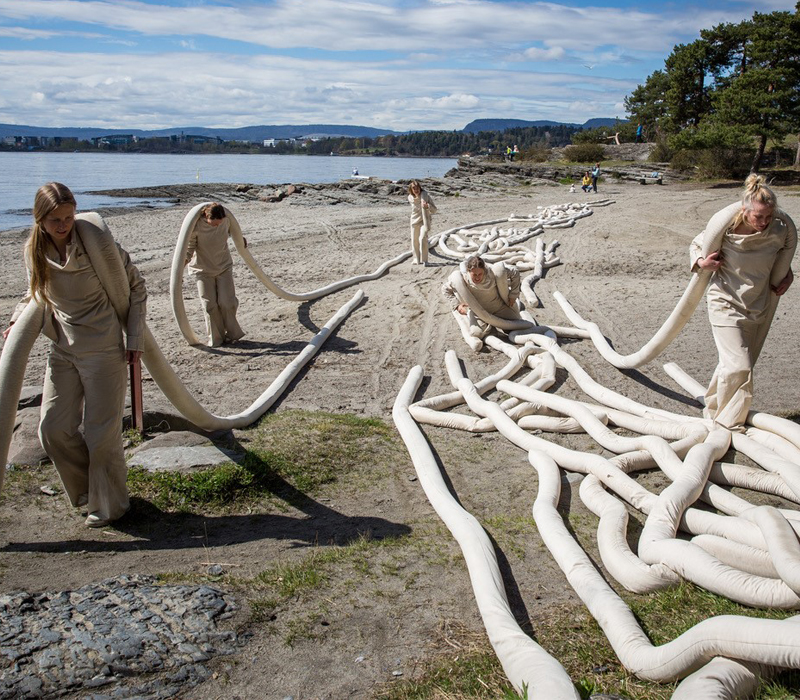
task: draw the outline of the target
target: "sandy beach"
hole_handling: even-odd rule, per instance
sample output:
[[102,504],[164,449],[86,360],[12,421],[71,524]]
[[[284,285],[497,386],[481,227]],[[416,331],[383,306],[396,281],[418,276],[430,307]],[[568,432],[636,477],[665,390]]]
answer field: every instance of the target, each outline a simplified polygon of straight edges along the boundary
[[[410,578],[388,584],[381,576],[328,594],[325,633],[288,647],[267,626],[252,626],[252,637],[236,658],[218,662],[216,676],[183,696],[195,698],[369,698],[399,670],[411,678],[419,661],[432,653],[443,624],[454,620],[477,632],[482,628],[458,548],[438,522],[417,482],[408,456],[399,452],[393,469],[366,486],[341,479],[325,493],[325,512],[303,512],[287,505],[280,533],[265,524],[256,535],[238,536],[247,523],[213,516],[175,525],[175,531],[147,537],[149,545],[137,547],[141,532],[88,532],[63,501],[32,496],[21,505],[4,498],[0,505],[0,586],[1,590],[66,590],[123,573],[196,574],[202,558],[234,563],[237,577],[253,576],[269,562],[299,560],[314,542],[298,533],[310,527],[320,545],[347,540],[342,517],[357,531],[357,518],[379,518],[388,532],[398,525],[426,534],[440,556],[408,556],[399,564]],[[169,305],[169,274],[175,240],[187,210],[200,200],[219,199],[235,213],[255,259],[278,286],[293,292],[309,291],[345,277],[372,272],[383,262],[409,249],[409,208],[401,188],[389,185],[372,192],[308,187],[275,203],[243,198],[229,188],[195,193],[170,209],[117,211],[106,216],[109,227],[147,279],[148,323],[163,352],[192,394],[218,416],[236,413],[247,407],[358,287],[300,305],[271,295],[238,259],[234,269],[241,325],[248,335],[241,343],[217,349],[189,346],[179,332]],[[545,243],[557,238],[562,265],[550,269],[535,288],[545,307],[532,311],[540,324],[567,324],[551,293],[561,291],[584,317],[597,323],[620,352],[633,352],[653,335],[679,299],[689,279],[688,245],[710,216],[739,197],[739,188],[667,181],[661,186],[605,178],[597,195],[571,194],[565,185],[498,178],[497,185],[466,188],[442,180],[425,183],[438,206],[433,231],[534,211],[539,206],[611,198],[616,201],[568,229],[544,232]],[[424,369],[423,396],[451,391],[443,363],[444,352],[454,348],[475,381],[501,367],[506,358],[491,350],[473,353],[462,340],[439,288],[455,265],[433,249],[428,268],[403,262],[378,279],[361,285],[366,297],[271,411],[301,409],[378,418],[391,425],[391,406],[409,370],[418,363]],[[438,429],[424,429],[460,499],[479,519],[529,517],[536,481],[523,453],[495,434],[474,436]],[[680,335],[660,358],[640,370],[620,371],[605,363],[589,341],[566,341],[565,347],[597,381],[645,404],[685,414],[699,415],[699,407],[662,372],[662,363],[675,362],[705,385],[718,359],[703,302]],[[782,300],[756,371],[754,408],[781,415],[800,412],[797,348],[800,343],[800,285],[795,284]],[[506,559],[506,579],[518,612],[535,628],[550,607],[577,601],[534,531],[518,552],[489,527]],[[0,237],[0,316],[7,320],[26,285],[21,250],[27,232],[19,230]],[[205,335],[194,283],[184,278],[184,300],[195,333]],[[40,338],[28,366],[25,385],[41,384],[47,342]],[[148,376],[144,379],[144,404],[147,411],[175,412]],[[780,207],[800,222],[800,189],[777,187]],[[581,392],[562,370],[554,392],[575,398]],[[580,449],[592,445],[584,436],[553,436],[554,441]],[[186,546],[192,528],[205,528],[205,540]],[[574,493],[568,507],[592,518]],[[288,616],[307,603],[299,599],[284,606]],[[248,625],[245,605],[235,624]],[[246,444],[247,431],[236,431],[237,439]]]

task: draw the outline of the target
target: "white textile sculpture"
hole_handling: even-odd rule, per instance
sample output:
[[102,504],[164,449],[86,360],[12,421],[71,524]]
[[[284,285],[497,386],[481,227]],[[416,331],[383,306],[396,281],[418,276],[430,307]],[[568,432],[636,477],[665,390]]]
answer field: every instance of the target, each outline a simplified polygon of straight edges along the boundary
[[[145,348],[141,359],[154,380],[166,397],[182,415],[202,429],[211,430],[247,427],[266,412],[342,321],[356,308],[363,298],[363,293],[360,289],[323,327],[310,341],[306,348],[288,365],[261,395],[244,411],[227,417],[212,414],[194,399],[164,357],[149,329],[145,326]],[[44,308],[32,300],[11,328],[0,356],[0,464],[5,465],[14,429],[17,407],[29,354],[44,324]],[[118,255],[113,260],[103,259],[94,237],[83,235],[82,240],[95,270],[118,316],[123,319],[127,316],[128,302],[127,278]],[[76,225],[80,228],[102,227],[107,233],[103,220],[93,212],[76,215]],[[0,491],[3,484],[5,469],[0,467]]]
[[[231,211],[225,208],[226,216],[230,222],[230,235],[239,254],[248,267],[269,291],[284,300],[302,302],[317,299],[345,288],[379,278],[390,268],[400,263],[411,255],[410,250],[382,264],[373,273],[356,276],[335,282],[313,291],[298,293],[288,292],[277,286],[267,274],[262,270],[245,245],[240,225]],[[192,329],[187,317],[182,293],[184,266],[190,235],[203,210],[211,202],[204,202],[195,206],[186,214],[177,240],[171,268],[170,285],[170,292],[173,314],[182,334],[190,345],[203,345]]]
[[[797,509],[757,506],[724,488],[731,485],[777,495],[800,504],[800,427],[790,421],[751,410],[748,436],[733,433],[697,416],[685,416],[649,407],[600,385],[558,344],[556,334],[522,330],[508,333],[515,346],[490,335],[485,343],[508,357],[505,367],[475,384],[465,378],[456,354],[449,350],[444,361],[454,392],[413,402],[423,369],[414,367],[395,404],[395,419],[429,498],[462,547],[489,638],[516,689],[527,684],[529,697],[572,698],[571,687],[545,687],[550,677],[539,669],[552,661],[546,652],[519,637],[501,616],[486,613],[487,602],[480,599],[476,582],[489,579],[488,591],[503,590],[490,553],[474,554],[485,538],[470,515],[454,516],[439,501],[446,496],[422,481],[440,479],[430,447],[414,422],[477,432],[496,430],[527,453],[540,481],[532,513],[546,546],[603,630],[624,667],[642,678],[665,683],[686,678],[676,691],[675,698],[713,697],[735,699],[752,692],[761,676],[782,668],[800,668],[800,617],[782,621],[725,615],[704,621],[663,646],[653,647],[637,621],[566,527],[558,510],[561,469],[583,475],[579,493],[586,506],[598,516],[598,551],[607,572],[628,590],[644,593],[672,586],[684,579],[750,607],[800,609],[800,513]],[[569,430],[584,431],[603,449],[615,454],[609,459],[596,453],[570,450],[529,432],[562,430],[569,422]],[[545,392],[554,385],[556,365],[564,368],[587,396],[582,402]],[[657,495],[629,476],[632,471],[658,468],[673,483]],[[636,508],[646,519],[636,548],[629,546],[627,537],[628,507]],[[763,469],[720,462],[732,441]],[[703,389],[673,366],[670,371],[691,394]],[[512,662],[524,654],[531,656],[529,672],[520,672]],[[499,404],[482,397],[495,390],[509,397]],[[639,435],[624,437],[610,429],[613,425]],[[472,415],[447,410],[466,403]]]
[[[480,256],[496,274],[502,273],[502,264],[513,265],[518,271],[532,271],[521,280],[521,292],[529,308],[541,307],[541,302],[534,290],[535,283],[543,277],[544,270],[562,264],[554,252],[560,243],[555,239],[546,245],[541,238],[537,238],[534,251],[524,246],[523,242],[542,233],[546,229],[574,227],[576,220],[592,215],[592,208],[612,205],[614,200],[599,200],[591,203],[569,203],[538,208],[539,212],[524,217],[513,213],[507,219],[475,223],[445,231],[439,235],[438,247],[441,254],[452,259],[461,261],[461,273],[466,273],[463,262],[470,256]],[[475,317],[491,327],[507,331],[542,332],[552,330],[566,337],[589,337],[590,331],[579,327],[541,327],[523,308],[521,320],[510,320],[497,317],[483,309],[470,292],[458,270],[451,274],[449,280],[459,297],[470,309],[469,314],[452,313],[466,342],[475,352],[483,348],[482,333],[476,332]],[[526,223],[525,227],[500,228],[496,225],[505,222]]]

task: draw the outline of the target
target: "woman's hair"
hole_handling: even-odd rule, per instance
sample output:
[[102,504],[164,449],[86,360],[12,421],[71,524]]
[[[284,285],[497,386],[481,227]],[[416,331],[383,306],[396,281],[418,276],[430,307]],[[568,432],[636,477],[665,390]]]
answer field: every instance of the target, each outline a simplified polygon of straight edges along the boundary
[[225,209],[220,203],[213,202],[206,205],[201,211],[203,216],[208,219],[214,219],[212,220],[222,219],[226,217]]
[[754,173],[749,175],[745,181],[742,196],[742,202],[743,208],[738,212],[734,218],[733,227],[738,226],[744,219],[745,211],[751,209],[754,202],[768,206],[774,210],[777,206],[777,198],[774,192],[765,184],[767,180],[762,176]]
[[58,207],[64,204],[70,204],[76,207],[76,200],[69,188],[59,182],[50,182],[40,187],[35,196],[33,211],[34,223],[26,245],[29,260],[30,272],[30,288],[32,297],[37,301],[45,304],[49,303],[46,290],[49,269],[45,253],[47,246],[51,241],[50,237],[45,230],[43,224],[44,219]]
[[413,189],[415,185],[420,189],[420,193],[422,190],[422,188],[418,181],[414,180],[412,180],[409,185],[408,192],[410,194],[414,194]]
[[470,256],[466,261],[466,267],[467,271],[476,268],[481,268],[485,269],[485,263],[483,259],[476,255],[474,256]]

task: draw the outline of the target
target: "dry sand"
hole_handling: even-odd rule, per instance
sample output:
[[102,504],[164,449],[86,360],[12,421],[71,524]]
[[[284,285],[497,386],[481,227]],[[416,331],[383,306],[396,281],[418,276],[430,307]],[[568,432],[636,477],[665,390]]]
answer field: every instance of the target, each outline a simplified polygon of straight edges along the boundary
[[[283,519],[296,521],[277,530],[264,523],[257,532],[239,536],[245,525],[230,518],[201,518],[175,525],[177,532],[142,535],[87,531],[62,502],[33,500],[25,517],[6,498],[0,505],[0,590],[67,589],[121,573],[197,572],[201,561],[235,562],[237,575],[253,575],[270,563],[296,559],[315,537],[319,544],[337,540],[341,518],[377,518],[386,528],[430,529],[440,540],[444,561],[405,562],[414,582],[387,600],[375,600],[365,591],[354,605],[350,592],[330,601],[326,636],[287,647],[263,629],[220,677],[188,692],[187,697],[366,698],[398,668],[410,675],[443,621],[456,619],[477,630],[480,626],[467,575],[448,534],[440,529],[405,457],[400,458],[393,475],[381,478],[374,489],[338,484],[315,523],[307,525],[309,514],[290,509]],[[537,206],[610,197],[617,201],[568,229],[544,233],[546,243],[557,237],[562,265],[549,270],[536,289],[545,306],[533,314],[541,323],[566,324],[551,292],[561,290],[583,316],[598,323],[620,352],[632,352],[648,340],[673,308],[688,282],[688,244],[712,214],[738,197],[738,188],[677,184],[643,185],[603,181],[599,195],[570,194],[564,186],[500,188],[492,194],[470,192],[436,198],[435,232],[477,221],[535,212]],[[439,289],[454,263],[432,252],[430,268],[403,263],[378,280],[363,285],[366,298],[272,410],[299,408],[378,417],[390,423],[392,401],[411,367],[420,363],[426,373],[425,396],[450,390],[443,364],[444,351],[454,348],[475,380],[506,362],[494,351],[472,353],[462,341]],[[172,317],[169,300],[169,272],[173,247],[183,216],[195,200],[168,210],[124,212],[106,217],[110,228],[147,278],[149,326],[165,354],[192,393],[216,414],[237,413],[255,399],[313,334],[356,290],[349,289],[304,305],[285,301],[267,292],[239,260],[234,266],[241,324],[248,334],[242,344],[215,350],[187,346]],[[348,276],[366,273],[409,248],[408,207],[402,194],[382,202],[358,200],[333,206],[305,204],[294,195],[278,203],[227,200],[242,227],[254,257],[278,285],[295,292],[311,290]],[[480,518],[529,516],[536,483],[522,454],[497,436],[466,436],[425,429],[463,503]],[[606,364],[588,341],[568,342],[568,349],[598,381],[641,402],[677,412],[697,414],[699,408],[661,371],[662,362],[675,361],[702,383],[708,382],[717,357],[703,306],[661,358],[638,371],[621,372]],[[794,285],[782,301],[757,369],[754,407],[774,413],[798,411],[800,285]],[[504,553],[507,581],[518,614],[532,623],[551,605],[575,598],[545,552],[534,541],[521,553]],[[25,232],[9,232],[0,237],[0,316],[7,319],[26,284],[21,253]],[[187,279],[183,292],[193,328],[201,335],[202,319],[193,284]],[[46,346],[40,339],[29,364],[26,384],[40,384]],[[796,221],[800,221],[798,188],[778,188],[780,204]],[[170,410],[159,390],[145,379],[145,407]],[[558,392],[577,396],[576,385],[559,373]],[[586,446],[580,437],[561,437],[562,444]],[[380,580],[369,585],[391,587]]]

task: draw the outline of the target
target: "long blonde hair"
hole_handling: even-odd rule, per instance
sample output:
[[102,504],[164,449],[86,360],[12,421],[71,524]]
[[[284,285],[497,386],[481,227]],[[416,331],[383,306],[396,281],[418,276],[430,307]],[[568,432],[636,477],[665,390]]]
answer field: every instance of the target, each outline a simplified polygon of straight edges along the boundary
[[744,184],[744,189],[742,195],[742,207],[735,216],[732,226],[735,228],[744,221],[745,212],[751,209],[754,202],[769,206],[773,211],[777,206],[777,198],[775,194],[766,184],[766,180],[763,176],[753,173],[748,176]]
[[59,182],[50,182],[40,187],[35,196],[33,211],[34,223],[26,245],[26,251],[30,268],[30,288],[33,299],[40,303],[49,304],[46,288],[49,275],[49,269],[45,252],[48,245],[51,241],[50,237],[44,229],[43,222],[48,215],[59,206],[66,204],[76,205],[76,200],[69,188]]

